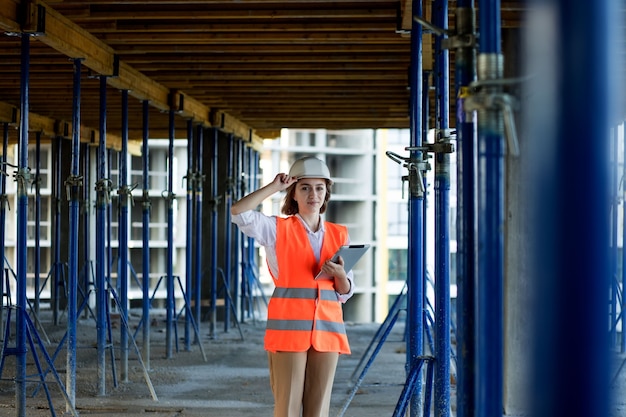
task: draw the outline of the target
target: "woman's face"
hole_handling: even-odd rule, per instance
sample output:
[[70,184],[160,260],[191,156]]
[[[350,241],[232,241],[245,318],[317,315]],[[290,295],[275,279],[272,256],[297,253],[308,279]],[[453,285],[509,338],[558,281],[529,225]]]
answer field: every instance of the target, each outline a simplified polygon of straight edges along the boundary
[[327,190],[326,187],[326,181],[321,178],[304,178],[299,180],[296,184],[294,195],[294,199],[298,204],[298,211],[301,213],[315,213],[319,212],[325,200]]

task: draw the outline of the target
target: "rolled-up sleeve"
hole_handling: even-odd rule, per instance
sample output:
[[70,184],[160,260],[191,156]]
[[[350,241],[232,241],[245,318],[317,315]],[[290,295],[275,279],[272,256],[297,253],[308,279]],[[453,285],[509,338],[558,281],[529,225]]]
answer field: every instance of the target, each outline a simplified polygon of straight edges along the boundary
[[261,245],[266,247],[275,245],[276,241],[276,216],[268,216],[258,211],[250,210],[231,217],[232,222],[238,226],[241,232],[250,237],[254,238]]

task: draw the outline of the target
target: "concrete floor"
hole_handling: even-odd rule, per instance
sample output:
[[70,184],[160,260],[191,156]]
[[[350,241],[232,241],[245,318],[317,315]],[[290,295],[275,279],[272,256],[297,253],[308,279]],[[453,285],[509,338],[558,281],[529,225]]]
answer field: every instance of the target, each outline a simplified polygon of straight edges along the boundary
[[[107,383],[105,396],[98,396],[95,322],[90,319],[82,319],[78,326],[76,411],[79,416],[224,417],[271,417],[273,408],[268,375],[266,354],[263,347],[264,322],[249,321],[240,325],[241,335],[236,326],[225,333],[220,322],[214,339],[207,336],[208,324],[204,322],[200,332],[207,361],[196,344],[188,351],[184,351],[183,338],[179,337],[179,348],[170,359],[165,359],[165,318],[155,315],[152,328],[150,368],[147,374],[158,400],[152,398],[150,386],[132,346],[129,356],[129,377],[127,382],[119,381],[117,387],[113,387],[110,357],[107,353],[106,372]],[[369,417],[392,416],[405,381],[405,343],[403,339],[404,323],[397,323],[369,369],[346,409],[346,402],[355,385],[352,375],[378,329],[378,324],[348,324],[347,329],[353,354],[341,356],[336,376],[330,416]],[[26,417],[69,415],[55,378],[48,374],[48,387],[54,403],[54,411],[50,410],[43,390],[32,396],[37,383],[28,384],[26,407]],[[611,378],[615,378],[612,388],[614,403],[611,408],[611,417],[626,417],[626,364],[626,354],[614,354]],[[19,416],[15,407],[15,385],[12,379],[15,371],[15,356],[7,356],[0,382],[0,417]],[[51,339],[47,350],[54,351],[66,330],[64,326],[45,325],[40,337]],[[65,383],[65,349],[54,363],[61,380]],[[121,333],[119,322],[113,321],[113,336],[116,341]],[[131,312],[131,328],[135,329],[140,316]],[[455,415],[455,388],[452,384],[452,415]],[[119,351],[115,350],[118,379],[120,370]],[[43,313],[42,322],[48,323],[52,320]],[[178,335],[182,336],[185,329],[179,324]],[[31,352],[27,357],[29,365],[33,362]]]
[[[273,416],[273,401],[269,385],[266,354],[263,348],[264,322],[252,321],[241,324],[241,335],[236,326],[224,333],[223,323],[219,323],[215,338],[208,337],[208,323],[203,323],[200,330],[207,361],[196,344],[184,352],[183,327],[178,325],[179,345],[170,359],[165,359],[165,317],[153,316],[151,352],[148,375],[149,383],[132,345],[129,356],[129,382],[120,381],[120,352],[115,350],[118,387],[113,386],[110,356],[106,359],[107,395],[98,397],[98,389],[95,321],[83,318],[78,325],[76,411],[79,416],[132,416],[171,417],[175,416],[252,417]],[[400,394],[405,377],[404,366],[405,359],[402,323],[398,323],[384,344],[345,411],[343,416],[375,417],[392,414]],[[331,416],[340,415],[355,384],[350,378],[378,329],[378,324],[348,324],[347,328],[353,354],[340,357],[333,394]],[[32,417],[73,414],[67,411],[59,387],[52,375],[47,375],[48,387],[54,403],[54,412],[50,411],[43,388],[31,396],[37,384],[28,384],[25,416]],[[15,372],[15,356],[7,356],[0,382],[0,416],[16,416],[15,401],[15,385],[12,378]],[[38,332],[43,339],[49,338],[48,352],[52,353],[65,333],[65,325],[56,327],[45,323],[43,331]],[[55,360],[55,368],[64,384],[66,353],[64,348]],[[113,338],[117,341],[120,333],[119,322],[113,321]],[[131,326],[134,332],[139,315],[131,313]],[[52,322],[43,312],[41,322],[46,323]],[[151,396],[150,383],[154,388],[158,401]],[[27,357],[28,364],[34,363],[30,352]],[[141,333],[137,341],[141,349]]]

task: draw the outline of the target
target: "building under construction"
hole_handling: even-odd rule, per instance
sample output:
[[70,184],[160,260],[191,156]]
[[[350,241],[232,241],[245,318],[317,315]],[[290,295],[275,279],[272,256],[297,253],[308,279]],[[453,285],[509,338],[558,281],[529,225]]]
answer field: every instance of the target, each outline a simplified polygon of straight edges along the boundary
[[[405,354],[396,358],[401,373],[388,415],[480,416],[527,415],[621,416],[626,402],[614,387],[622,372],[626,335],[622,330],[626,258],[623,253],[625,211],[624,74],[626,5],[622,1],[384,0],[95,0],[0,0],[0,122],[3,134],[0,184],[1,306],[0,398],[4,415],[35,416],[36,412],[96,415],[114,409],[116,387],[140,375],[155,404],[161,387],[152,383],[150,359],[181,360],[181,351],[199,352],[206,363],[217,358],[213,353],[240,355],[234,335],[244,338],[245,324],[262,320],[267,296],[262,249],[231,224],[230,205],[286,168],[299,156],[314,155],[326,161],[337,181],[327,219],[350,227],[352,240],[370,244],[372,249],[355,269],[357,291],[344,310],[345,321],[378,326],[369,347],[355,347],[363,356],[361,370],[339,415],[350,415],[350,402],[399,321]],[[271,414],[271,407],[242,414],[235,404],[221,413],[198,406],[187,414],[179,403],[162,414],[231,416]],[[81,403],[86,385],[98,405],[88,410]],[[278,199],[262,209],[277,215]],[[96,370],[80,374],[85,360]],[[394,275],[402,285],[389,285],[387,277]]]

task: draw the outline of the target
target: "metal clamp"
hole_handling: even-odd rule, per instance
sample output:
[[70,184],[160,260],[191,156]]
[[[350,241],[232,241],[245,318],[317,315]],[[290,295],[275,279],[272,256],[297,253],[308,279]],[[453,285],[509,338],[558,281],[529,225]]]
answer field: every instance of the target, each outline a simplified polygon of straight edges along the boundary
[[14,179],[17,183],[17,190],[18,196],[27,194],[27,185],[31,180],[30,171],[30,167],[22,167],[15,171],[13,175]]
[[5,209],[5,205],[10,211],[10,205],[9,201],[10,201],[7,194],[1,194],[0,197],[0,208]]
[[[464,100],[464,112],[469,113],[480,110],[493,110],[502,111],[503,115],[504,128],[504,132],[507,142],[509,153],[514,156],[519,156],[519,142],[517,138],[517,133],[514,114],[514,110],[518,104],[516,98],[509,94],[498,92],[487,93],[480,91],[471,94]],[[470,90],[475,91],[476,84],[472,84]],[[499,80],[503,84],[507,80]],[[487,83],[483,82],[479,85],[484,85]]]
[[429,156],[425,153],[422,153],[420,157],[415,159],[408,157],[403,157],[393,152],[387,151],[385,155],[395,162],[400,164],[408,170],[408,175],[402,177],[402,182],[409,181],[409,189],[412,197],[423,198],[426,191],[424,184],[424,177],[422,173],[431,169],[431,167],[427,160]]
[[146,189],[144,189],[142,193],[142,206],[145,210],[149,210],[151,207],[151,203],[149,195],[149,191]]
[[69,175],[65,182],[64,182],[66,189],[67,200],[69,201],[73,199],[78,199],[78,187],[81,187],[83,184],[83,176]]
[[[194,171],[188,170],[186,175],[182,177],[182,182],[187,181],[187,191],[193,191],[195,187],[196,176],[196,172]],[[181,186],[182,188],[182,184],[181,182]]]
[[172,204],[176,196],[176,194],[167,190],[165,190],[161,192],[162,199],[163,197],[169,204],[169,206],[172,206]]
[[117,190],[117,193],[120,197],[119,201],[120,205],[124,205],[127,204],[127,198],[121,198],[124,197],[130,197],[131,205],[132,206],[134,206],[134,199],[132,195],[132,191],[139,185],[136,183],[134,184],[128,187],[128,185],[121,187]]
[[443,49],[477,48],[478,44],[478,36],[474,33],[457,34],[457,33],[437,26],[419,16],[413,16],[414,21],[420,24],[424,27],[429,30],[429,32],[437,36],[443,37],[441,45]]
[[109,204],[110,200],[110,192],[112,188],[112,183],[110,179],[105,178],[98,180],[95,184],[95,190],[97,194],[97,200],[98,204]]

